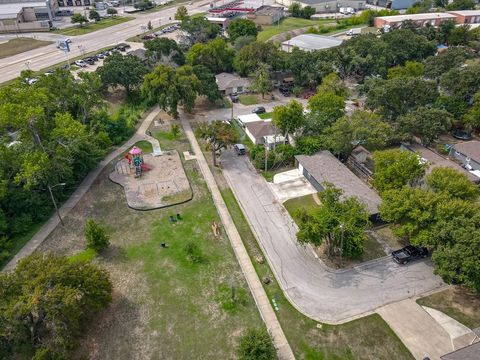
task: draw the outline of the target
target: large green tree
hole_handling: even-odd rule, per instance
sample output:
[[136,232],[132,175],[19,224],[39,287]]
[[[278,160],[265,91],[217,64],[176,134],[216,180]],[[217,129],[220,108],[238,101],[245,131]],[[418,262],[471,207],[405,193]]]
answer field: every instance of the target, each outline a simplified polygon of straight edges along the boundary
[[253,74],[252,84],[251,84],[250,88],[254,91],[258,92],[262,94],[262,99],[264,98],[264,94],[272,90],[273,86],[272,80],[270,78],[270,70],[267,64],[260,64],[256,71]]
[[185,64],[185,58],[182,50],[179,46],[175,40],[162,37],[163,38],[157,38],[144,42],[144,46],[146,50],[146,55],[152,62],[156,63],[160,62],[168,65],[169,64],[173,63],[179,66]]
[[122,86],[126,89],[127,93],[131,92],[136,87],[141,84],[143,77],[147,72],[147,68],[146,67],[139,58],[133,55],[126,55],[124,56],[118,53],[114,53],[105,60],[103,66],[98,68],[97,71],[102,81],[105,86]]
[[434,167],[426,177],[426,183],[432,190],[438,193],[445,193],[452,197],[467,200],[471,200],[473,201],[477,199],[479,194],[479,190],[477,186],[470,181],[466,174],[460,172],[452,168],[442,167]]
[[84,27],[82,26],[86,23],[88,23],[88,21],[87,17],[79,13],[75,13],[71,18],[71,23],[74,24],[80,24],[80,27]]
[[234,50],[228,46],[228,44],[222,39],[215,39],[205,43],[196,43],[191,47],[186,55],[186,59],[187,63],[193,66],[202,65],[206,67],[214,74],[231,71],[234,54]]
[[219,35],[220,31],[220,27],[218,25],[211,23],[203,17],[194,17],[192,18],[188,17],[183,19],[181,24],[181,28],[185,34],[183,40],[186,44],[190,46],[199,42],[207,42],[215,38]]
[[186,7],[182,5],[178,7],[174,17],[175,19],[176,20],[183,21],[187,19],[188,19],[188,11]]
[[321,93],[318,93],[310,98],[308,102],[308,108],[310,112],[307,117],[306,131],[313,134],[320,134],[325,129],[334,123],[334,122],[345,114],[345,99],[331,92],[325,92]]
[[424,68],[425,68],[424,64],[416,61],[406,61],[405,65],[401,66],[396,66],[388,69],[388,79],[394,78],[403,77],[422,77],[424,73]]
[[236,139],[236,134],[233,128],[228,124],[219,120],[217,120],[210,123],[203,123],[199,124],[195,132],[197,136],[203,139],[207,142],[207,148],[212,151],[213,162],[214,166],[217,166],[216,159],[217,153],[226,148],[230,145],[234,144]]
[[333,93],[338,96],[345,98],[347,97],[349,93],[347,87],[339,76],[335,73],[330,73],[323,78],[321,84],[317,88],[317,93],[322,93],[329,92]]
[[0,357],[7,358],[25,352],[39,356],[43,354],[46,359],[66,359],[71,357],[70,351],[76,348],[80,338],[92,318],[110,303],[111,299],[112,286],[106,271],[88,263],[82,262],[73,263],[65,257],[60,257],[50,254],[46,255],[37,253],[19,261],[14,271],[6,273],[0,273],[0,322],[1,326],[0,335]]
[[272,117],[272,121],[275,126],[281,130],[284,137],[288,140],[288,136],[294,134],[298,129],[304,125],[305,119],[303,112],[303,107],[300,103],[293,99],[288,105],[275,106],[273,110]]
[[255,23],[251,20],[238,18],[232,21],[229,25],[227,29],[228,37],[233,44],[237,38],[244,36],[249,36],[256,37],[258,33],[257,27]]
[[337,248],[343,256],[354,258],[359,256],[363,253],[366,236],[365,230],[369,225],[369,215],[366,207],[353,197],[342,199],[342,190],[335,188],[332,184],[324,183],[325,190],[319,193],[319,195],[322,204],[319,208],[309,212],[303,210],[298,214],[300,219],[299,230],[297,237],[298,241],[302,243],[310,243],[316,246],[325,243],[328,255],[333,257]]
[[264,329],[258,329],[252,328],[247,330],[243,333],[239,343],[237,351],[239,360],[272,360],[276,359],[276,351],[271,337],[268,332]]
[[374,186],[381,192],[392,189],[400,189],[406,185],[416,183],[424,176],[426,165],[421,163],[417,154],[412,152],[393,149],[393,150],[374,151],[373,158],[375,163],[374,176]]
[[233,63],[234,68],[241,76],[247,76],[254,72],[262,62],[268,65],[274,70],[281,70],[284,66],[285,55],[271,42],[255,42],[241,48],[236,54]]

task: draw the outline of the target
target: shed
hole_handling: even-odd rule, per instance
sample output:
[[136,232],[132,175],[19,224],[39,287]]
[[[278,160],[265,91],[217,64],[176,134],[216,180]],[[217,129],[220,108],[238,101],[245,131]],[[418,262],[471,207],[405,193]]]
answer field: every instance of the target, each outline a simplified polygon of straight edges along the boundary
[[310,156],[304,155],[299,155],[295,156],[297,167],[300,174],[304,175],[307,180],[313,185],[316,190],[320,192],[324,190],[324,183],[331,183],[336,187],[343,191],[343,198],[356,197],[360,202],[364,204],[371,215],[372,220],[379,220],[379,207],[381,200],[379,195],[353,173],[329,151],[325,150]]
[[297,47],[301,50],[306,51],[312,51],[328,49],[334,47],[338,46],[342,44],[343,40],[335,37],[325,36],[313,34],[303,34],[295,37],[289,40],[282,42],[282,50],[287,52],[291,52],[293,48]]

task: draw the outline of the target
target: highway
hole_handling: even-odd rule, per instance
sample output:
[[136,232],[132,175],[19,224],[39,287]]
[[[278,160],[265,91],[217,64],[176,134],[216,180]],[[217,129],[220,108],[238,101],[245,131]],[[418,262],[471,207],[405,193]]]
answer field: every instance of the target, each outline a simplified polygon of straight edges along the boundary
[[[135,19],[127,22],[83,35],[79,36],[68,36],[72,41],[71,45],[71,50],[67,57],[73,58],[89,52],[95,51],[102,48],[118,44],[133,36],[142,33],[141,26],[146,26],[150,20],[154,27],[156,27],[172,22],[169,17],[173,18],[178,7],[174,6],[157,12],[147,13],[138,13],[130,15],[135,17]],[[57,49],[55,44],[53,44],[1,59],[0,60],[0,84],[17,77],[21,71],[27,69],[27,61],[30,69],[37,71],[50,66],[66,61],[65,54]],[[190,15],[207,11],[209,7],[209,2],[202,1],[186,6]],[[65,37],[60,35],[48,34],[51,39],[61,39]],[[46,36],[47,34],[30,34],[33,35]]]

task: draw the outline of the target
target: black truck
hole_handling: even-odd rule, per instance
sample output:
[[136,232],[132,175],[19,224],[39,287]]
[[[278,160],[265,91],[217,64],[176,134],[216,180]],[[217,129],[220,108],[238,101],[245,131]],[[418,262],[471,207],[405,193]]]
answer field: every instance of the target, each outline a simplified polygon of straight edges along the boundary
[[428,251],[425,247],[409,245],[399,250],[393,251],[392,254],[393,260],[402,265],[419,258],[426,258],[428,255]]

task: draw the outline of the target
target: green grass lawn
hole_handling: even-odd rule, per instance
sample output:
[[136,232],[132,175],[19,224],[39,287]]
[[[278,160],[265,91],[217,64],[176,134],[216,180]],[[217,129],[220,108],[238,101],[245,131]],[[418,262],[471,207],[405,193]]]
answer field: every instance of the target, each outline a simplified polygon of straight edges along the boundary
[[279,307],[277,316],[297,359],[320,360],[355,360],[362,359],[388,360],[392,359],[401,360],[413,360],[413,356],[379,315],[375,314],[338,326],[333,326],[319,323],[304,316],[293,307],[284,296],[282,291],[272,274],[267,262],[260,263],[254,260],[259,256],[263,256],[258,244],[239,206],[230,189],[224,189],[222,194],[236,226],[248,251],[258,275],[262,279],[268,275],[273,281],[268,285],[263,285],[270,299],[274,298]]
[[81,27],[77,25],[68,28],[62,29],[58,29],[51,32],[55,33],[68,36],[73,36],[82,35],[113,26],[135,19],[134,17],[117,16],[110,18],[100,20],[102,21],[88,23]]
[[440,292],[421,298],[417,300],[418,304],[436,309],[443,312],[471,329],[474,329],[480,327],[480,296],[471,293],[459,286],[456,286]]
[[258,97],[255,95],[250,95],[244,94],[239,96],[239,102],[244,105],[251,105],[258,104]]
[[0,44],[0,59],[4,58],[25,52],[34,49],[48,45],[54,43],[50,41],[43,41],[30,38],[16,38]]
[[271,119],[272,117],[272,112],[265,112],[267,113],[259,114],[257,115],[262,119]]
[[136,143],[135,142],[135,146],[139,147],[142,151],[144,153],[151,153],[153,152],[153,148],[151,143],[149,141],[145,140],[142,140]]
[[275,24],[276,25],[264,26],[262,27],[262,31],[259,32],[257,38],[260,41],[265,41],[269,39],[273,36],[284,32],[306,27],[313,26],[321,25],[329,23],[333,23],[331,19],[319,20],[314,20],[298,18],[288,17],[281,20],[279,25]]
[[303,196],[287,200],[283,204],[289,213],[292,218],[298,223],[298,211],[301,209],[308,211],[313,210],[318,208],[319,206],[315,201],[312,194]]

